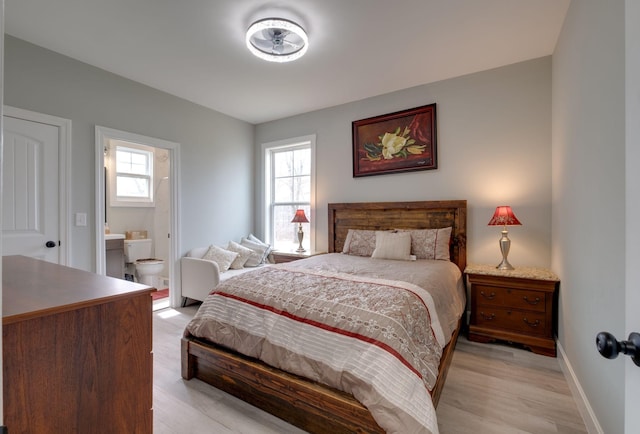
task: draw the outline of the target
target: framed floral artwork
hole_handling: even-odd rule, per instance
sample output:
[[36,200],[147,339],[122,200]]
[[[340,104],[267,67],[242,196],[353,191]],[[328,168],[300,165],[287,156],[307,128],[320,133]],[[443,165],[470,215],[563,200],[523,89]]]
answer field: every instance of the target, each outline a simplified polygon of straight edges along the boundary
[[352,122],[353,146],[353,176],[358,177],[382,174],[435,169],[437,167],[436,118],[436,103]]

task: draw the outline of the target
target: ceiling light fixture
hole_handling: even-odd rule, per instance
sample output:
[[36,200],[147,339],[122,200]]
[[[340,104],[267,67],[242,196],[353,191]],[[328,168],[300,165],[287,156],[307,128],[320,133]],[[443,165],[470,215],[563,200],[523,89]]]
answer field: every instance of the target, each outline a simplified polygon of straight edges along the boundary
[[302,27],[292,21],[276,18],[269,18],[254,22],[248,29],[246,35],[246,44],[248,49],[256,56],[267,61],[278,62],[287,62],[295,60],[303,56],[306,52],[308,48],[308,36]]

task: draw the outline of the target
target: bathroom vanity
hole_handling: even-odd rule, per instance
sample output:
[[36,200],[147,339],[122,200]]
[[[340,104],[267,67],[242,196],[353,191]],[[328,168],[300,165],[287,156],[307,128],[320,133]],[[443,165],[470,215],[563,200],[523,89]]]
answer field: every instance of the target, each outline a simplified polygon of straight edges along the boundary
[[115,277],[120,279],[124,279],[125,269],[125,263],[124,242],[125,236],[122,234],[106,234],[105,238],[106,256],[105,254],[106,270],[106,276]]

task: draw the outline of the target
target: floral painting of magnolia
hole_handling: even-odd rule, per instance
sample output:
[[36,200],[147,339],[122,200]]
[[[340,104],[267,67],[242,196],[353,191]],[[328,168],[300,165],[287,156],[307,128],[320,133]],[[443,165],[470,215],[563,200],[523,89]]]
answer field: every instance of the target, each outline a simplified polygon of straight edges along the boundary
[[354,176],[360,176],[436,168],[435,109],[435,104],[397,113],[353,122],[354,146]]

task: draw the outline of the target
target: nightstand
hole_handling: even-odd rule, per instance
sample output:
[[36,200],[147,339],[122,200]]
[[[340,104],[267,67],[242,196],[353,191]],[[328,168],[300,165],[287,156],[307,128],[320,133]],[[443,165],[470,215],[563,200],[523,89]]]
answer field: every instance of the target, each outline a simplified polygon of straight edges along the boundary
[[468,265],[465,271],[470,289],[471,314],[468,337],[470,341],[487,342],[498,340],[521,344],[535,353],[556,357],[557,305],[560,280],[554,273],[544,268],[530,267],[519,267],[514,270],[500,270],[490,265]]
[[272,251],[271,255],[275,263],[284,263],[306,258],[319,254],[321,253],[312,253],[308,251],[303,252],[289,251]]

